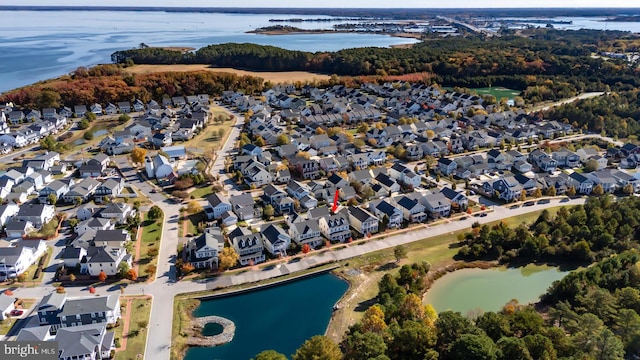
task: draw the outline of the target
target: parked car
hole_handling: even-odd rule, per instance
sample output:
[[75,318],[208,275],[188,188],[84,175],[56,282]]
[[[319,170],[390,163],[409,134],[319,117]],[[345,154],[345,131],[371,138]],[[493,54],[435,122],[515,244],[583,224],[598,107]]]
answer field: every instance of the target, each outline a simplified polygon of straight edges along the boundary
[[13,316],[21,316],[24,312],[23,310],[15,309],[11,311],[10,310],[10,315]]

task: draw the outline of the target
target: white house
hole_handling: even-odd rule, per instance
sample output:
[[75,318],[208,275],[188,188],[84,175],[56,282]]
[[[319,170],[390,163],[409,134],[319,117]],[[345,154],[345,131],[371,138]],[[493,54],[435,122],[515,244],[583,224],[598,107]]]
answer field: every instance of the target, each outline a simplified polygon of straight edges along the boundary
[[220,219],[224,213],[232,210],[232,205],[228,198],[221,194],[213,193],[206,198],[209,203],[208,209],[209,208],[212,210],[205,209],[209,219]]
[[158,154],[152,159],[147,159],[145,165],[146,173],[149,178],[164,179],[168,178],[174,171],[172,166],[170,162],[167,158],[163,156]]
[[87,263],[85,264],[87,273],[92,276],[98,276],[102,270],[108,276],[113,276],[117,274],[120,264],[124,262],[131,266],[132,262],[132,258],[131,255],[127,254],[125,248],[105,246],[103,247],[90,247],[87,251]]
[[286,255],[286,251],[289,246],[291,242],[290,236],[280,227],[273,224],[269,224],[267,225],[263,225],[260,232],[263,238],[264,247],[270,254],[275,255]]

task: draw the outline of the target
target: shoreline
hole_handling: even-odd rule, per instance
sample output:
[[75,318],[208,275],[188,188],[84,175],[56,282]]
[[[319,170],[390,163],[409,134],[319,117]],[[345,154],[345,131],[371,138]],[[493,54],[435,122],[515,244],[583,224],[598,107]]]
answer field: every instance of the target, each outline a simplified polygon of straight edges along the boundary
[[346,33],[355,33],[383,35],[387,35],[392,37],[405,38],[411,38],[419,40],[422,38],[420,33],[392,33],[370,32],[363,32],[347,30],[332,30],[324,29],[310,30],[298,29],[290,31],[286,30],[261,30],[257,29],[248,31],[245,33],[252,34],[257,34],[273,36],[282,35],[290,35],[313,34],[323,34]]

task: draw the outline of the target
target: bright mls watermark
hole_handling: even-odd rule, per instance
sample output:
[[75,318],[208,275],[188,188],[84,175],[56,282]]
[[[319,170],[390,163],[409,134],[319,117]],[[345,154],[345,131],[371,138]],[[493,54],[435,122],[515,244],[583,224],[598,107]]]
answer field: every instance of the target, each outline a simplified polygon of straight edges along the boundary
[[19,360],[23,359],[30,360],[58,360],[58,342],[52,341],[47,342],[27,341],[8,341],[6,342],[0,342],[0,359],[5,360]]

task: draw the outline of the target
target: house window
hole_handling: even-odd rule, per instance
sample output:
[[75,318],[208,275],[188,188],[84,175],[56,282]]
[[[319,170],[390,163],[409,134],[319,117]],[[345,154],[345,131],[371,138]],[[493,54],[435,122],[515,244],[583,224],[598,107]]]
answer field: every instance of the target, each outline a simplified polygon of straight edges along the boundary
[[80,320],[80,314],[76,314],[75,318],[76,316],[76,320]]

